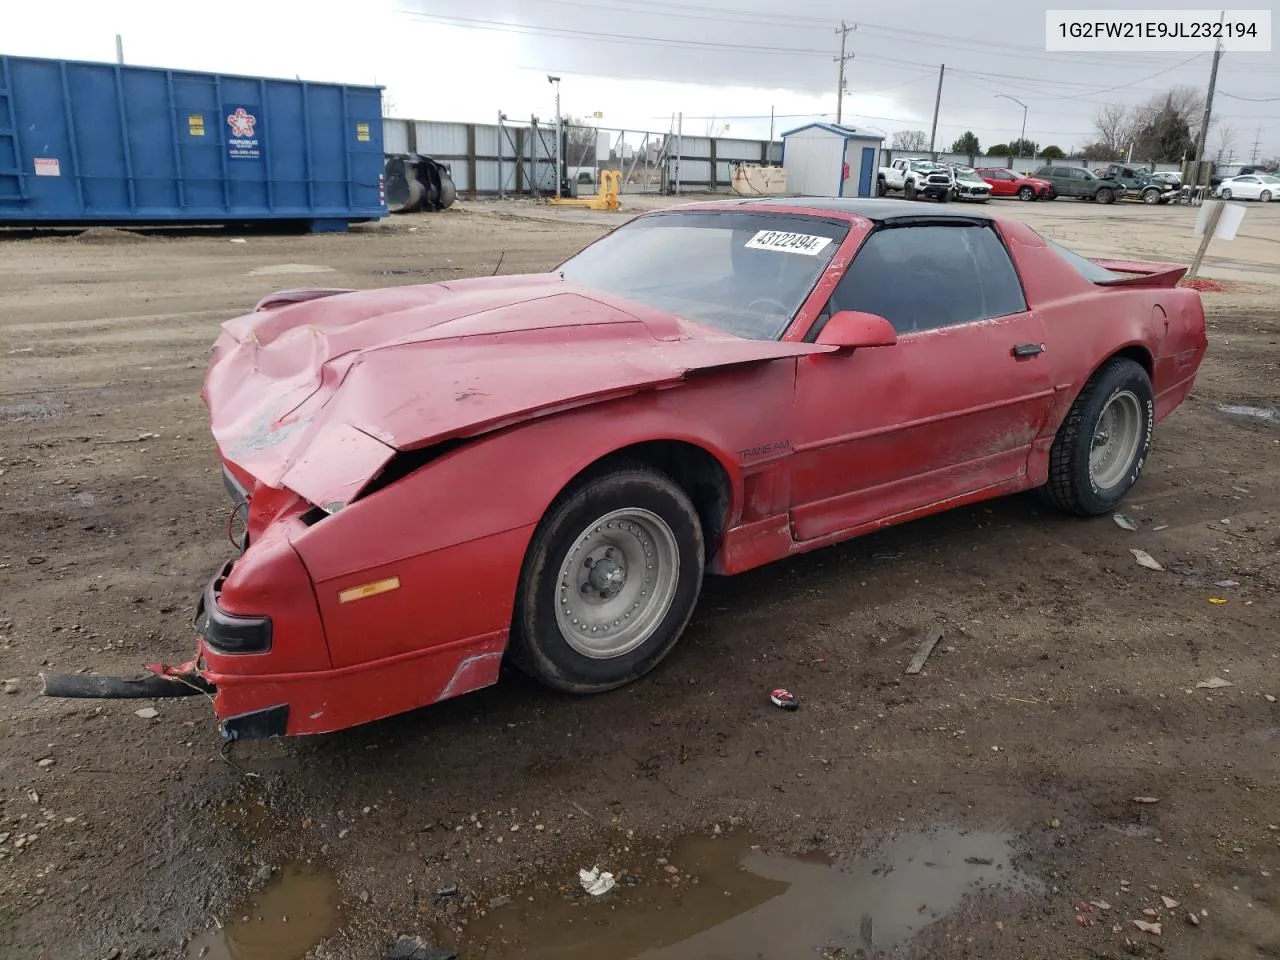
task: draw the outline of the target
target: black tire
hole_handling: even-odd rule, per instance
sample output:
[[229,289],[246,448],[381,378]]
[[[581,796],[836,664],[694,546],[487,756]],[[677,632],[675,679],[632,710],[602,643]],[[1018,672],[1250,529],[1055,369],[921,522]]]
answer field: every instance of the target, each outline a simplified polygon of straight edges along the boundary
[[1272,199],[1272,194],[1270,190],[1265,190],[1260,193],[1259,200],[1262,202],[1270,202]]
[[1143,191],[1142,196],[1143,203],[1153,205],[1162,202],[1161,191],[1157,188],[1149,188]]
[[[516,597],[508,652],[512,662],[526,674],[555,689],[578,694],[602,692],[625,685],[653,669],[675,645],[691,617],[701,589],[705,562],[704,536],[698,514],[688,495],[668,475],[640,463],[621,465],[586,478],[562,494],[546,512],[527,550]],[[654,628],[635,648],[609,658],[594,658],[576,650],[557,622],[557,605],[563,601],[558,582],[562,565],[579,539],[598,519],[622,509],[647,511],[661,519],[673,537],[679,560],[672,599]]]
[[887,193],[887,188],[885,179],[882,177],[877,177],[876,194],[879,197],[884,197]]
[[1098,190],[1094,197],[1098,202],[1104,204],[1111,204],[1115,199],[1115,192],[1110,188],[1103,188]]
[[1232,195],[1231,190],[1229,188],[1221,190],[1219,195],[1222,200],[1230,200]]
[[1034,190],[1031,186],[1027,185],[1019,189],[1018,194],[1018,198],[1023,201],[1032,201],[1036,199],[1036,195]]
[[904,196],[907,201],[914,201],[916,198],[916,189],[913,181],[907,180],[904,184]]
[[[1114,511],[1140,477],[1150,449],[1154,420],[1154,396],[1150,380],[1146,372],[1138,363],[1126,358],[1117,357],[1110,360],[1093,375],[1074,402],[1058,432],[1051,448],[1048,482],[1038,490],[1044,500],[1057,508],[1083,516],[1098,516]],[[1137,444],[1120,479],[1107,488],[1100,488],[1094,480],[1090,466],[1090,455],[1101,416],[1113,399],[1126,393],[1135,397],[1140,411],[1140,431]]]

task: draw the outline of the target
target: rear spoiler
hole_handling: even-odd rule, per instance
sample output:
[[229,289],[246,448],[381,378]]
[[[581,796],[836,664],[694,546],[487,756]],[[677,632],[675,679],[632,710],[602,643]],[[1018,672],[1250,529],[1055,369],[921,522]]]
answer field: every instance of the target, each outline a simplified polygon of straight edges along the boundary
[[1093,263],[1109,271],[1128,275],[1105,281],[1096,281],[1097,285],[1111,287],[1136,287],[1175,288],[1190,267],[1175,264],[1139,261],[1097,259],[1090,258]]

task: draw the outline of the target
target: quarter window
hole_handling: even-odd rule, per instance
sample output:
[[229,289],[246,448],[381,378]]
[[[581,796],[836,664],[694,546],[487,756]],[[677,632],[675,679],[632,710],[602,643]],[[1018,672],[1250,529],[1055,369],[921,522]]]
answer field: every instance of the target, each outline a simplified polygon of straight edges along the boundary
[[1021,284],[1006,249],[992,226],[959,223],[954,225],[926,225],[879,228],[867,238],[835,290],[825,312],[827,316],[839,310],[852,310],[881,315],[890,321],[899,334],[903,335],[1024,312],[1027,308]]

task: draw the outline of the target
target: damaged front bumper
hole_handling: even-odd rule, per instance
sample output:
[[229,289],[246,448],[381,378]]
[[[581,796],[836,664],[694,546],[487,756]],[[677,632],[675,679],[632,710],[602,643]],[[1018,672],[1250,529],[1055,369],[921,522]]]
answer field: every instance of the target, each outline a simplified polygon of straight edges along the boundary
[[[146,664],[150,675],[139,677],[41,673],[41,695],[46,697],[88,699],[151,699],[217,695],[218,686],[204,668],[204,652],[226,655],[270,652],[272,640],[272,625],[270,617],[248,617],[226,613],[218,604],[219,592],[236,561],[226,562],[208,582],[197,603],[194,620],[197,632],[197,656],[184,664]],[[286,734],[289,710],[286,704],[223,719],[219,726],[223,738],[229,740],[282,736]]]

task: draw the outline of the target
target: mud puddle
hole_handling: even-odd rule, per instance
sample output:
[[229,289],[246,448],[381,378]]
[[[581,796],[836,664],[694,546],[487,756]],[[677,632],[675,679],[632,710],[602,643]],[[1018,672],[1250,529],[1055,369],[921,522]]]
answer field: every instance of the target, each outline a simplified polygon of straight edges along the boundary
[[955,909],[967,894],[996,888],[1018,893],[1039,888],[1039,882],[1011,866],[1012,849],[1007,835],[974,831],[938,830],[899,836],[860,856],[838,861],[817,852],[795,857],[766,852],[747,837],[690,837],[677,844],[668,858],[649,862],[643,871],[620,864],[601,864],[620,880],[611,892],[592,900],[574,884],[558,893],[531,889],[513,892],[510,901],[469,921],[464,939],[440,937],[469,960],[596,960],[713,960],[764,957],[774,960],[814,960],[815,956],[855,957],[900,946],[926,926]]
[[1274,424],[1280,425],[1280,410],[1246,405],[1221,405],[1217,408],[1222,412],[1235,416],[1250,417]]
[[194,938],[187,948],[186,960],[300,960],[322,940],[336,933],[341,923],[339,888],[333,874],[321,866],[304,862],[286,864],[263,888],[230,911],[221,928],[213,928]]

